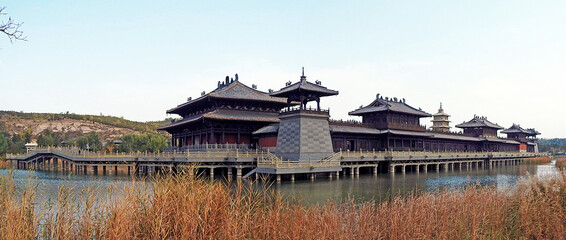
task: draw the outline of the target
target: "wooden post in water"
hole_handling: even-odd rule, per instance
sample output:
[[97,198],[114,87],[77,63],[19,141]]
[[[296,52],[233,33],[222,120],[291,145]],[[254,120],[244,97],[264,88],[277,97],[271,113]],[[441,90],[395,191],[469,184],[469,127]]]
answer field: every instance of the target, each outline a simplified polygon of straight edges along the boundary
[[241,167],[237,167],[236,170],[236,175],[237,179],[241,179],[242,177],[242,169]]

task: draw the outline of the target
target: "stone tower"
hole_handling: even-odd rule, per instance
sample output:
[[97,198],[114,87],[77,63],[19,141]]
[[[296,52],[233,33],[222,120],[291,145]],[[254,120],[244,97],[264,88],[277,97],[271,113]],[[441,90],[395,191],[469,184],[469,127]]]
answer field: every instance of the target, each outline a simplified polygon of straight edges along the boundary
[[[275,154],[287,160],[294,161],[300,161],[319,160],[334,154],[332,147],[329,124],[329,111],[320,108],[320,97],[337,95],[338,91],[331,90],[322,86],[320,81],[313,83],[307,81],[304,70],[299,82],[292,84],[288,81],[287,86],[278,91],[269,94],[275,97],[287,97],[288,106],[279,115],[280,121],[278,133],[277,144]],[[317,104],[316,108],[311,108],[307,109],[307,103],[315,100]]]
[[433,115],[433,120],[430,120],[433,122],[433,126],[431,127],[433,131],[442,132],[450,132],[450,123],[449,119],[450,115],[446,114],[443,109],[442,107],[442,103],[440,103],[440,107],[437,113]]

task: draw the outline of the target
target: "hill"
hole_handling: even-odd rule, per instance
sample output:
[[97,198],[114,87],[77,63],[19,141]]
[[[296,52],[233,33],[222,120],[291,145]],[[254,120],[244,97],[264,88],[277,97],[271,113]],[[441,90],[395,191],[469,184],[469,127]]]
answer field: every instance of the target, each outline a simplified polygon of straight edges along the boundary
[[129,134],[158,133],[162,135],[166,135],[166,133],[157,131],[158,127],[170,123],[172,119],[166,119],[162,121],[146,122],[139,122],[128,120],[122,118],[110,116],[84,115],[69,113],[27,113],[11,111],[0,111],[0,131],[4,131],[10,135],[21,134],[25,131],[33,137],[35,137],[46,131],[56,133],[63,136],[65,140],[71,140],[94,131],[100,136],[102,140],[113,140]]

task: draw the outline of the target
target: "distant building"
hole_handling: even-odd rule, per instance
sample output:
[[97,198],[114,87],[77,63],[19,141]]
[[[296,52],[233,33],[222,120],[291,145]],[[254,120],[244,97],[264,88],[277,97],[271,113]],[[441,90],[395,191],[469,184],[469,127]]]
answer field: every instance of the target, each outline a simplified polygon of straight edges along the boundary
[[536,136],[541,134],[532,128],[529,129],[525,129],[514,123],[510,128],[506,129],[501,132],[507,135],[507,138],[516,140],[516,141],[520,142],[519,151],[524,152],[538,152],[538,147],[537,140]]
[[442,107],[442,103],[440,103],[440,107],[437,113],[433,114],[433,118],[431,121],[433,122],[433,126],[430,128],[434,131],[439,132],[450,132],[450,121],[449,119],[450,115],[446,114],[443,109]]

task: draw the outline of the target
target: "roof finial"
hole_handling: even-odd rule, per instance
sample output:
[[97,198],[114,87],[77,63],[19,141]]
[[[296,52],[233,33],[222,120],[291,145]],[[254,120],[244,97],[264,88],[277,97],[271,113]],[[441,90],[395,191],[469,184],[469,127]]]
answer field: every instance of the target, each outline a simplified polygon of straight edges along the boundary
[[301,75],[300,80],[301,84],[305,83],[306,81],[306,76],[304,74],[304,67],[302,67],[302,77]]
[[442,102],[440,102],[440,109],[442,109]]

